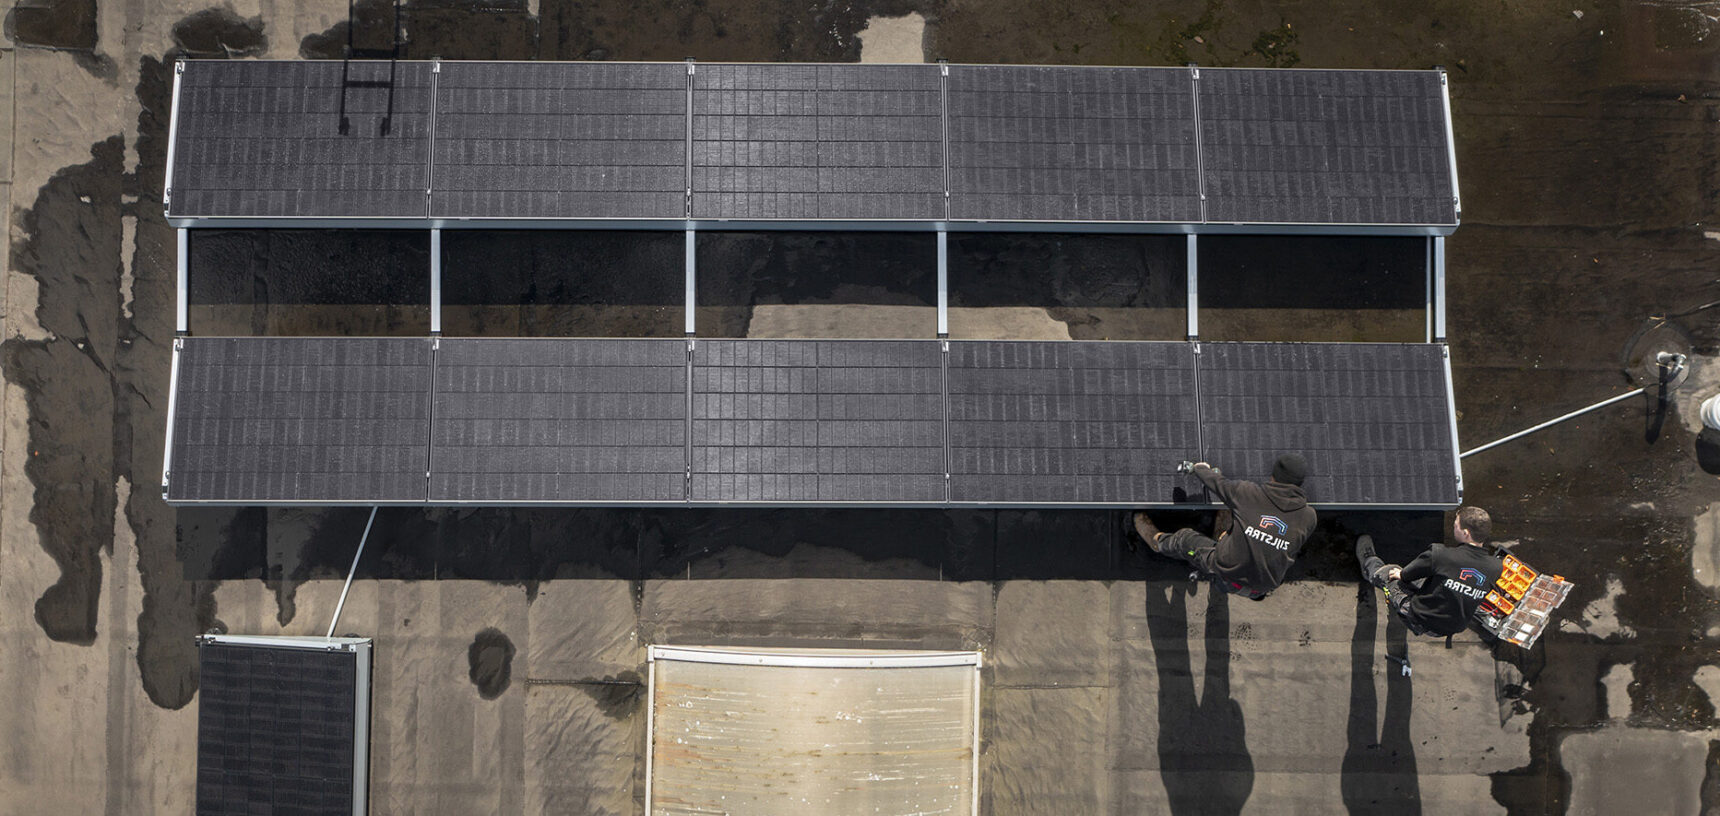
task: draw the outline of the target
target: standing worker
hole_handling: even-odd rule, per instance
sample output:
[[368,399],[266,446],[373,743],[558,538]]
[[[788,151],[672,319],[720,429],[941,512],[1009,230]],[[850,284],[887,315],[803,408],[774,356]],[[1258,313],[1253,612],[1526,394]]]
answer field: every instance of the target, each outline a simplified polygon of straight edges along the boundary
[[1160,554],[1189,561],[1202,571],[1215,577],[1221,589],[1259,601],[1282,583],[1285,574],[1317,524],[1316,512],[1309,506],[1302,486],[1308,466],[1299,454],[1283,454],[1275,461],[1270,480],[1264,483],[1226,479],[1220,471],[1203,462],[1193,464],[1190,471],[1225,504],[1233,520],[1223,529],[1215,530],[1216,541],[1188,527],[1169,534],[1160,532],[1144,512],[1134,513],[1134,530]]
[[1502,559],[1488,552],[1485,547],[1491,533],[1491,522],[1486,510],[1466,505],[1456,512],[1452,531],[1458,546],[1433,545],[1406,566],[1385,564],[1375,551],[1371,535],[1362,535],[1357,540],[1356,553],[1364,578],[1375,587],[1383,589],[1389,606],[1394,609],[1410,631],[1419,635],[1448,636],[1464,631],[1490,587],[1500,578],[1503,567]]

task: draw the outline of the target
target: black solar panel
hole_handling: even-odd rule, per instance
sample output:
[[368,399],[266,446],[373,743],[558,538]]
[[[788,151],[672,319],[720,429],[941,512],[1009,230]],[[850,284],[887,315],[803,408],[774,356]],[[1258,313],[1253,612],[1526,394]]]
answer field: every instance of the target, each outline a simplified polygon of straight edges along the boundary
[[354,800],[358,657],[352,652],[297,648],[275,648],[204,643],[199,648],[199,681],[196,810],[197,814],[276,813],[353,813]]
[[681,340],[442,339],[437,355],[430,497],[431,502],[677,502],[685,500],[686,382],[686,342]]
[[862,341],[754,340],[697,342],[693,370],[692,500],[701,501],[780,503],[805,502],[943,502],[945,497],[943,452],[942,353],[938,341]]
[[700,218],[779,219],[940,219],[944,218],[941,80],[937,66],[811,65],[766,64],[748,65],[698,64],[693,101],[693,211]]
[[1343,224],[1456,224],[1456,216],[1440,73],[1424,71],[1338,71],[1259,69],[1202,69],[1199,81],[1201,139],[1209,222]]
[[423,502],[426,495],[431,349],[429,339],[337,338],[185,338],[180,354],[168,499],[191,502]]
[[1458,500],[1454,452],[1442,347],[1436,345],[1244,343],[1202,343],[1198,362],[1205,459],[1234,478],[1266,478],[1278,453],[1301,452],[1309,463],[1307,490],[1312,502],[1340,504],[1455,504]]
[[1199,222],[1200,216],[1191,71],[1183,69],[1040,67],[951,65],[948,94],[950,214],[955,219],[1082,221]]
[[445,62],[438,81],[432,217],[495,218],[647,218],[680,219],[685,218],[687,70],[679,64],[528,63]]
[[304,62],[186,61],[181,84],[169,215],[176,217],[425,217],[427,212],[428,166],[432,71],[429,62]]
[[1140,504],[1174,502],[1175,463],[1196,456],[1199,449],[1192,346],[1185,343],[1026,342],[951,342],[948,374],[952,502],[1045,504],[1052,503]]

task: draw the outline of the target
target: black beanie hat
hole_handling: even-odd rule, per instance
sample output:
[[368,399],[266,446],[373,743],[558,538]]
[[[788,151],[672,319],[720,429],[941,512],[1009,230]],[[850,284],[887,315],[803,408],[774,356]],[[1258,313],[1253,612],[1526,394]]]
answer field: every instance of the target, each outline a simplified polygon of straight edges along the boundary
[[1305,479],[1307,470],[1306,463],[1302,456],[1292,453],[1280,455],[1273,466],[1271,479],[1278,482],[1295,485],[1301,485]]

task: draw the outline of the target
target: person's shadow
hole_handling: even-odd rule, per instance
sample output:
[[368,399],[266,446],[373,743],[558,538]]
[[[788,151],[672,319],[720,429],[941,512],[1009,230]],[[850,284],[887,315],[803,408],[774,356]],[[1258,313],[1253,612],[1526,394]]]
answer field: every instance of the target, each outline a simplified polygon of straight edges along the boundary
[[1206,652],[1204,682],[1197,702],[1188,641],[1187,584],[1181,583],[1169,588],[1148,586],[1146,609],[1159,685],[1158,703],[1159,719],[1158,749],[1160,769],[1172,814],[1239,814],[1248,799],[1254,782],[1254,765],[1246,747],[1245,726],[1240,706],[1230,693],[1229,596],[1206,585],[1208,603],[1204,636]]
[[[1356,624],[1352,642],[1351,691],[1347,733],[1348,745],[1341,768],[1341,790],[1344,803],[1351,814],[1391,813],[1395,816],[1417,816],[1422,812],[1415,755],[1410,735],[1410,717],[1413,698],[1412,677],[1402,675],[1402,664],[1375,653],[1377,620],[1377,590],[1364,584],[1357,599]],[[1387,610],[1387,654],[1407,659],[1407,630],[1399,619]],[[1373,672],[1376,661],[1385,661],[1387,690],[1383,729],[1378,728],[1376,686]]]

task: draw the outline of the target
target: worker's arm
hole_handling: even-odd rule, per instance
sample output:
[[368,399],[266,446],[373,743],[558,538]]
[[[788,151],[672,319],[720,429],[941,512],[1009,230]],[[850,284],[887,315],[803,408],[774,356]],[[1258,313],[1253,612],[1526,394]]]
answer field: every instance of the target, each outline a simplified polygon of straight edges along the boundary
[[1200,481],[1222,501],[1227,505],[1234,505],[1229,486],[1229,480],[1224,479],[1222,473],[1217,469],[1204,462],[1198,462],[1193,465],[1192,472]]
[[1422,580],[1434,575],[1433,566],[1433,550],[1430,548],[1404,567],[1396,577],[1400,580],[1407,583],[1418,583]]

